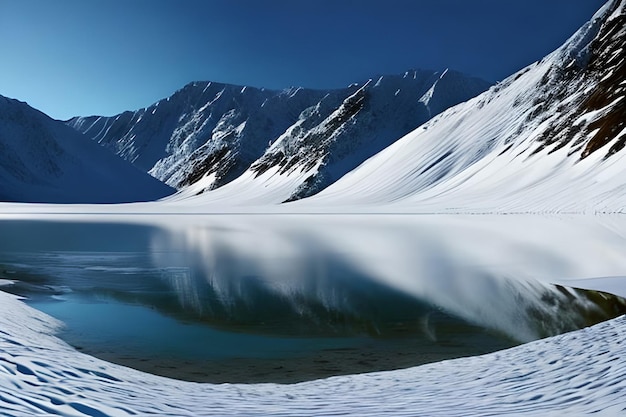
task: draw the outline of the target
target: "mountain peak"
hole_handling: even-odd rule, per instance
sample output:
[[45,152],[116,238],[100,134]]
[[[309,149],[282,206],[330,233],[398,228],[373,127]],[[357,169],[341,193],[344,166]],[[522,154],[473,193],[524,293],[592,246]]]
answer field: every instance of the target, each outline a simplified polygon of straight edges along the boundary
[[[425,70],[411,70],[402,75],[386,75],[341,89],[317,90],[293,87],[278,91],[210,82],[191,82],[170,97],[129,115],[106,118],[77,118],[69,124],[139,167],[171,185],[182,189],[197,184],[191,189],[196,193],[220,187],[238,178],[248,171],[255,177],[269,171],[284,175],[297,171],[305,174],[316,187],[304,185],[304,178],[296,181],[284,198],[298,198],[319,191],[372,155],[410,131],[439,111],[472,97],[488,88],[489,83],[456,73],[452,76]],[[420,98],[437,82],[444,83],[435,88],[432,101],[420,102]]]
[[622,212],[626,202],[624,192],[626,146],[626,0],[608,2],[560,48],[540,61],[525,68],[473,99],[443,112],[364,163],[350,174],[307,202],[309,207],[328,204],[354,207],[392,201],[398,210],[508,212]]
[[143,201],[161,198],[172,193],[172,189],[138,170],[125,161],[98,146],[62,122],[54,120],[23,102],[0,96],[0,201],[56,203],[109,203]]

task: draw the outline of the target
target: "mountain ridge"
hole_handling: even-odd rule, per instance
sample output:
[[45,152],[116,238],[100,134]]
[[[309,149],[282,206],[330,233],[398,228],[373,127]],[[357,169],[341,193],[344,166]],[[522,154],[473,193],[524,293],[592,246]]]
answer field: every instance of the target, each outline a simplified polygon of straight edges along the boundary
[[623,182],[625,157],[623,149],[626,138],[624,104],[625,81],[626,1],[613,0],[608,2],[562,46],[541,60],[512,75],[477,97],[443,112],[366,162],[360,167],[307,202],[309,207],[328,205],[352,207],[394,203],[404,211],[535,212],[622,212],[626,204],[626,187]]
[[[443,109],[474,96],[488,87],[490,83],[449,70],[442,72],[411,70],[401,75],[387,76],[335,90],[314,90],[294,87],[283,90],[270,90],[208,82],[191,82],[172,95],[146,108],[108,118],[96,116],[69,119],[68,124],[163,181],[179,189],[192,188],[188,193],[196,194],[222,187],[250,171],[257,176],[274,167],[282,175],[295,168],[307,173],[285,198],[298,199],[318,192],[368,158]],[[339,114],[348,108],[350,98],[360,90],[362,106],[356,112]],[[322,172],[308,172],[320,167]]]
[[[190,83],[171,96],[143,109],[107,118],[97,116],[71,119],[67,123],[154,175],[178,187],[180,192],[166,200],[175,204],[203,207],[265,206],[286,202],[285,210],[349,209],[358,211],[373,208],[413,212],[622,212],[626,201],[623,182],[626,139],[626,57],[626,0],[610,0],[560,48],[502,81],[480,95],[444,110],[450,99],[445,93],[473,84],[454,71],[432,72],[415,70],[394,76],[384,76],[338,90],[324,91],[295,88],[278,91],[207,82]],[[13,163],[15,172],[25,171]]]
[[43,113],[18,100],[0,96],[0,201],[44,203],[117,203],[155,200],[171,194],[173,190],[130,165],[108,151],[92,143],[80,134],[59,121],[55,121]]

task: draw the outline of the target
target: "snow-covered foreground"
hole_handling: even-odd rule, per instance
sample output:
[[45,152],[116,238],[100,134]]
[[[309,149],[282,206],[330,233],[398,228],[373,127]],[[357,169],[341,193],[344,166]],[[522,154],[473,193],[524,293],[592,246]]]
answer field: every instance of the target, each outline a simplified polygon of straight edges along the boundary
[[[0,292],[0,415],[16,416],[25,415],[109,416],[140,415],[476,415],[529,414],[539,415],[584,414],[600,411],[603,415],[619,415],[626,411],[626,363],[622,357],[626,339],[626,318],[622,317],[582,330],[534,342],[494,354],[442,362],[403,370],[336,377],[290,385],[264,384],[238,385],[195,384],[157,377],[83,355],[53,336],[60,323],[31,308],[13,296]],[[499,299],[504,293],[494,292],[487,296],[485,273],[504,273],[515,279],[533,278],[572,285],[613,291],[626,296],[626,261],[622,256],[626,232],[621,216],[577,216],[546,218],[535,216],[394,216],[367,217],[365,223],[356,216],[215,216],[207,222],[238,231],[236,237],[220,244],[233,247],[232,259],[242,265],[264,261],[260,254],[272,247],[295,251],[313,248],[311,241],[323,246],[353,247],[353,261],[384,281],[417,295],[424,294],[449,308],[460,302],[458,313],[495,326],[508,321],[515,308]],[[212,258],[206,253],[217,244],[198,232],[196,216],[105,216],[72,214],[72,219],[160,223],[171,236],[155,243],[182,239],[210,264]],[[308,246],[295,247],[283,239],[293,234],[309,237]],[[298,290],[298,279],[289,285],[279,277],[287,294]],[[381,262],[384,254],[395,256],[394,262]],[[434,279],[434,265],[446,266]],[[268,277],[279,271],[267,264]],[[241,233],[250,225],[254,225],[255,233]],[[410,280],[425,269],[424,278]],[[373,242],[373,235],[383,236]]]
[[483,356],[447,361],[405,370],[338,377],[290,385],[215,385],[186,383],[145,374],[82,355],[50,335],[58,324],[9,295],[0,292],[0,411],[5,416],[41,415],[88,416],[165,415],[211,416],[220,415],[439,415],[452,416],[520,414],[533,415],[577,415],[599,412],[603,415],[620,415],[625,412],[626,368],[622,355],[626,342],[626,318],[622,317],[590,328],[526,344],[509,350]]

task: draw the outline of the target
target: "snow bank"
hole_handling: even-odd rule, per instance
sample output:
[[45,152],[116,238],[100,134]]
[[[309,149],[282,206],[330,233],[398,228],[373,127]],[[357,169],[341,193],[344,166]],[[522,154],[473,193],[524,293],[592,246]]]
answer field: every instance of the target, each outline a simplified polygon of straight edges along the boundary
[[[336,377],[291,385],[264,384],[244,385],[220,385],[187,383],[150,375],[112,364],[81,354],[53,336],[60,323],[29,307],[13,296],[0,292],[0,415],[10,416],[34,415],[95,416],[154,415],[377,415],[493,415],[512,414],[544,415],[568,413],[578,415],[600,411],[607,415],[618,415],[626,410],[626,363],[622,358],[626,339],[626,318],[622,317],[590,328],[535,342],[493,354],[444,362],[403,370]],[[387,230],[390,221],[367,222],[374,231],[360,230],[355,219],[347,223],[341,217],[311,216],[305,221],[283,216],[231,216],[214,216],[214,221],[223,227],[253,223],[271,235],[300,223],[299,234],[307,230],[325,246],[333,242],[338,247],[359,245],[353,261],[383,277],[406,277],[395,281],[398,286],[409,285],[408,277],[416,275],[412,258],[419,264],[421,257],[405,257],[417,243],[418,252],[433,245],[451,262],[500,271],[504,270],[553,281],[555,276],[561,276],[565,284],[626,294],[626,280],[617,276],[624,268],[623,249],[624,233],[620,216],[602,216],[600,227],[595,216],[572,216],[551,226],[553,220],[527,216],[438,216],[400,216],[391,222],[406,231],[418,224],[425,233],[416,241],[409,230],[399,240],[396,232],[374,245],[370,238],[378,229]],[[195,216],[180,216],[176,221],[171,214],[159,219],[203,254],[209,242],[194,241]],[[151,222],[150,216],[138,215],[128,217],[108,214],[110,220]],[[383,250],[406,262],[377,262]],[[258,256],[258,245],[247,235],[249,256]],[[333,231],[344,227],[354,232],[342,234],[339,240]],[[104,218],[92,214],[82,216],[83,220]],[[459,290],[458,294],[471,297],[472,293]],[[567,276],[566,271],[575,271],[577,275]],[[324,223],[336,227],[321,228]]]
[[604,415],[618,415],[626,411],[626,379],[626,363],[621,359],[626,341],[626,318],[622,317],[590,328],[535,342],[492,354],[443,362],[404,370],[338,377],[290,385],[265,384],[251,385],[218,385],[187,383],[150,375],[104,362],[78,353],[51,335],[59,324],[52,319],[26,306],[14,297],[0,292],[0,408],[5,416],[41,415],[100,416],[157,415],[161,416],[270,415],[357,415],[361,416],[400,415],[460,416],[520,414],[531,415],[577,415],[600,412]]

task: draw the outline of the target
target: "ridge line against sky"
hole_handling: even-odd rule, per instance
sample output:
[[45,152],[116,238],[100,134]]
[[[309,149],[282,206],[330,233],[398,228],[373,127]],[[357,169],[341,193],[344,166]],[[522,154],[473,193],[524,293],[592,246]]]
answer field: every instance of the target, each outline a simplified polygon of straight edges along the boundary
[[413,68],[439,70],[449,68],[492,81],[500,80],[556,49],[604,4],[604,0],[528,0],[524,2],[504,2],[500,0],[440,0],[436,2],[412,0],[322,0],[310,1],[288,0],[89,0],[0,0],[0,94],[24,101],[57,119],[96,114],[108,116],[146,106],[169,95],[191,81],[212,81],[278,89],[296,86],[315,88],[337,88],[381,74],[399,74]]

